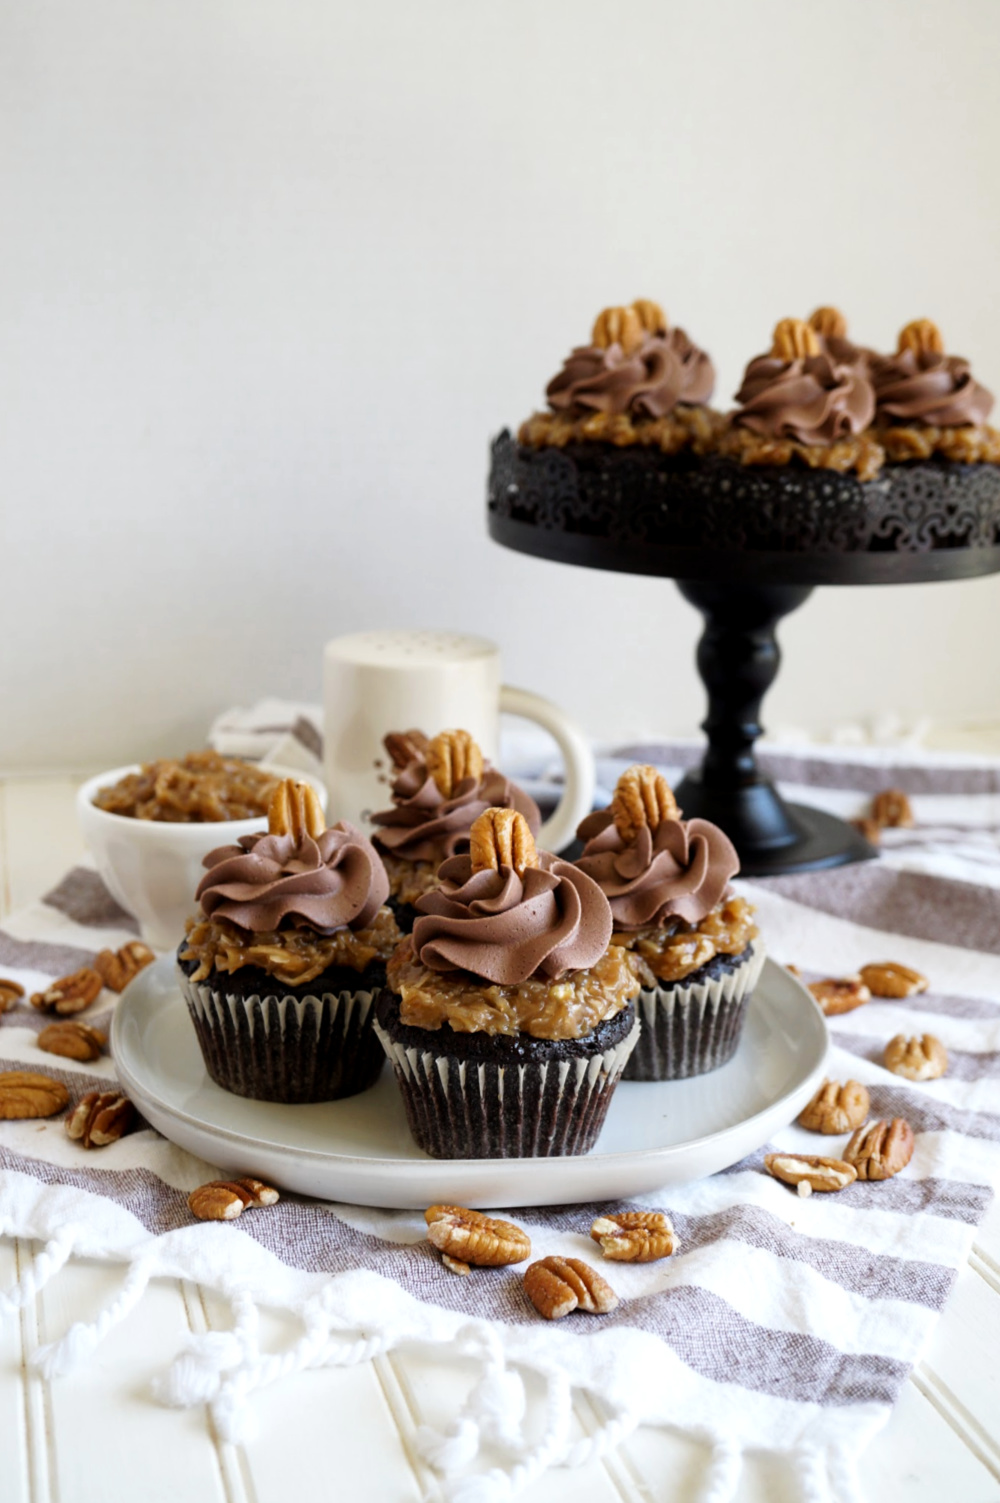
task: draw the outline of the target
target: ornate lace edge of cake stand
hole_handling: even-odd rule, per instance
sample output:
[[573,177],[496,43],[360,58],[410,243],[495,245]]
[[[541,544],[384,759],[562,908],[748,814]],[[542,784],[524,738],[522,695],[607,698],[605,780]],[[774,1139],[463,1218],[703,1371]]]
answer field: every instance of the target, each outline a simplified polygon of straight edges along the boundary
[[725,459],[671,458],[649,450],[607,451],[607,446],[576,446],[574,451],[521,449],[506,431],[494,441],[489,486],[489,532],[495,540],[513,549],[553,560],[618,571],[684,578],[752,579],[774,583],[898,583],[974,576],[1000,571],[1000,467],[932,462],[892,466],[871,482],[826,471],[741,466]]

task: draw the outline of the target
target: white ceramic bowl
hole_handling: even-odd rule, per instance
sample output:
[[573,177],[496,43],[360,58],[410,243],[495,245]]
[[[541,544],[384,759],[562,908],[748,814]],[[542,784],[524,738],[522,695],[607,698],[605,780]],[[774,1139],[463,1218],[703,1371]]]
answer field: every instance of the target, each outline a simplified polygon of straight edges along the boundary
[[[202,859],[215,848],[236,843],[241,836],[267,831],[267,818],[197,823],[172,823],[132,818],[102,810],[93,803],[96,792],[141,769],[135,764],[99,774],[85,782],[77,793],[77,812],[84,839],[101,877],[116,901],[139,921],[143,939],[156,950],[173,949],[183,936],[185,922],[195,911],[194,893],[204,873]],[[322,783],[301,771],[260,764],[263,770],[309,782],[316,789],[325,809],[326,797]]]

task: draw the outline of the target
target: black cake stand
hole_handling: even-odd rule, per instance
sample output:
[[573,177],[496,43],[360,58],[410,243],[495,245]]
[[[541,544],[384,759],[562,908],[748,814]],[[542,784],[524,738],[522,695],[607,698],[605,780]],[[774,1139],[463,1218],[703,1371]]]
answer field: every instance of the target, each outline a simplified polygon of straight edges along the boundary
[[[643,501],[643,455],[622,500],[616,472],[615,495],[564,451],[524,451],[505,432],[494,442],[488,517],[489,535],[502,545],[532,556],[597,569],[674,578],[682,595],[706,618],[696,662],[708,695],[707,746],[701,766],[686,775],[674,792],[686,817],[708,817],[734,840],[745,875],[765,876],[828,867],[871,858],[878,854],[853,826],[816,808],[787,803],[755,764],[754,745],[761,733],[760,708],[781,663],[774,630],[780,619],[803,604],[817,585],[899,584],[968,578],[1000,571],[1000,470],[992,466],[921,465],[922,483],[909,476],[905,490],[819,471],[789,478],[788,493],[776,508],[773,479],[721,461],[670,487],[670,500],[653,482],[655,468],[647,464],[649,500]],[[993,471],[981,477],[959,474],[971,470]]]

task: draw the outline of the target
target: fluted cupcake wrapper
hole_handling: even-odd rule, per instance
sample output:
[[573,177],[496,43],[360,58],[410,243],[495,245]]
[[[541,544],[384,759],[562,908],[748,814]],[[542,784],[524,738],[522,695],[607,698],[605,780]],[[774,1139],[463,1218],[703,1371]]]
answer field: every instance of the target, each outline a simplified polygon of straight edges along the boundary
[[626,1080],[655,1081],[679,1079],[706,1073],[728,1062],[739,1044],[746,1007],[763,967],[766,951],[761,939],[752,942],[747,960],[736,969],[692,985],[677,984],[641,991],[635,1005],[641,1024],[641,1035],[624,1071]]
[[247,997],[221,992],[203,983],[193,983],[181,972],[181,983],[208,1073],[220,1087],[237,1095],[274,1102],[301,1103],[324,1101],[355,1095],[375,1084],[385,1056],[371,1026],[378,991],[362,990],[300,996],[285,992]]
[[437,1158],[518,1158],[584,1154],[592,1148],[603,1126],[610,1100],[640,1033],[638,1020],[622,1041],[600,1053],[506,1065],[488,1061],[458,1058],[433,1048],[408,1048],[392,1039],[376,1018],[373,1028],[394,1068],[413,1137],[422,1150]]

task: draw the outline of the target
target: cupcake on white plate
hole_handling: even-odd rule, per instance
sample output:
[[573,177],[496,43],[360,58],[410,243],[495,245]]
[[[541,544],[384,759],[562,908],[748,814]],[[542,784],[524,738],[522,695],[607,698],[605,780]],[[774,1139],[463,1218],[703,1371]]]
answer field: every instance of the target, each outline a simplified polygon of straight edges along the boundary
[[666,779],[651,765],[634,765],[621,774],[610,806],[583,819],[576,833],[586,844],[576,865],[601,887],[610,904],[614,926],[611,943],[628,951],[642,986],[636,1005],[641,1025],[640,1039],[625,1068],[625,1079],[663,1081],[701,1074],[728,1062],[738,1045],[747,1005],[763,965],[765,950],[753,920],[753,907],[729,888],[740,867],[735,848],[721,829],[703,818],[683,821]]
[[195,895],[201,911],[189,922],[177,955],[181,984],[207,1069],[218,1085],[235,1094],[273,1102],[295,1103],[331,1100],[356,1094],[375,1084],[384,1056],[373,1031],[374,1001],[385,983],[386,964],[401,936],[387,902],[389,883],[377,852],[362,831],[345,821],[328,828],[317,796],[309,786],[288,779],[277,787],[268,811],[269,832],[241,837],[238,844],[217,848],[204,858],[206,872]]

